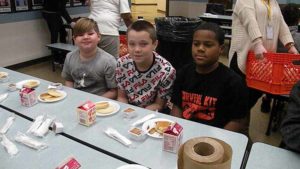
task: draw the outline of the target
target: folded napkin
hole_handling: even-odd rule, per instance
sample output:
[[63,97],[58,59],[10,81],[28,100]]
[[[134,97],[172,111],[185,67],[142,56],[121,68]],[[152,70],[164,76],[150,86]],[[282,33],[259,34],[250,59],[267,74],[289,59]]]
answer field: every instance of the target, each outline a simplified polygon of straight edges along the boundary
[[136,126],[141,124],[144,123],[144,122],[149,120],[155,117],[156,115],[152,113],[152,114],[147,115],[142,118],[131,124],[131,126]]
[[15,137],[15,140],[18,142],[23,144],[36,150],[40,150],[44,149],[48,147],[48,145],[42,142],[40,142],[31,138],[24,134],[20,132],[19,131]]
[[43,122],[45,117],[43,116],[45,115],[41,115],[37,116],[35,120],[27,131],[26,133],[31,134],[35,132],[36,130],[37,132],[37,130]]
[[0,134],[5,134],[8,130],[12,124],[15,119],[15,117],[13,116],[9,116],[11,117],[8,117],[5,123],[1,129],[0,127]]
[[5,135],[0,136],[2,137],[2,139],[1,143],[5,148],[8,153],[12,156],[17,154],[19,151],[15,144],[8,139]]
[[110,137],[118,141],[126,146],[129,146],[133,143],[131,141],[124,136],[122,135],[116,130],[112,128],[107,128],[104,132]]
[[35,130],[33,134],[40,137],[44,137],[47,133],[49,131],[49,127],[50,127],[54,119],[55,118],[51,118],[49,117],[44,120],[46,121],[42,121],[44,122],[39,126],[37,130]]
[[0,102],[1,102],[7,98],[8,97],[8,93],[3,93],[5,94],[1,94],[0,97]]

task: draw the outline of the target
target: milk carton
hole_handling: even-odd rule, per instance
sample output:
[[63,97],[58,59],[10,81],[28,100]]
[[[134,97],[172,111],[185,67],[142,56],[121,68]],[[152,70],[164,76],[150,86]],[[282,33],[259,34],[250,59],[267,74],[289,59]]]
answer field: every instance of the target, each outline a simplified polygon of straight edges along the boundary
[[69,158],[65,160],[57,167],[54,169],[79,169],[81,166],[79,162],[73,157],[69,157]]
[[34,89],[28,88],[22,88],[19,93],[21,102],[22,105],[28,107],[32,106],[37,103],[37,97]]
[[178,151],[182,141],[183,131],[183,130],[182,126],[177,123],[172,124],[174,125],[169,126],[165,132],[163,134],[163,150],[175,153]]
[[77,110],[78,120],[80,124],[88,126],[93,125],[91,124],[95,123],[96,117],[96,113],[95,104],[93,102],[89,101],[86,102],[78,107],[77,106]]

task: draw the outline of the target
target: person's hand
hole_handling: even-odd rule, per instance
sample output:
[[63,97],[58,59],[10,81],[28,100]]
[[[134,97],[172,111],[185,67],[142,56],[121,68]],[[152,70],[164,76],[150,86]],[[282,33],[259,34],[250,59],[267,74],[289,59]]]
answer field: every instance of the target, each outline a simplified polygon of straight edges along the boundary
[[75,28],[74,27],[76,23],[75,22],[71,22],[70,24],[71,28]]
[[294,46],[290,47],[290,49],[288,51],[288,53],[295,54],[299,54],[299,53],[295,47],[296,46]]
[[263,54],[266,53],[267,53],[267,52],[263,45],[262,46],[262,42],[259,42],[255,44],[254,49],[254,53],[256,57],[256,59],[263,59]]

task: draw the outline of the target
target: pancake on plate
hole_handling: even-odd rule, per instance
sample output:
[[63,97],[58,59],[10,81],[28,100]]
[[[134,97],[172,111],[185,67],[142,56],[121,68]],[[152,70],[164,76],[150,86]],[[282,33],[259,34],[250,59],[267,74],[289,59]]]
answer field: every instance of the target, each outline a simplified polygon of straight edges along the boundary
[[103,109],[105,109],[109,107],[109,103],[107,102],[98,102],[100,103],[96,103],[96,110]]
[[172,123],[168,121],[157,121],[156,123],[155,121],[155,125],[154,127],[150,129],[148,127],[148,132],[149,134],[153,134],[157,132],[158,133],[161,135],[165,132],[170,125],[172,125]]
[[24,82],[23,87],[30,88],[34,88],[38,86],[39,85],[38,81],[29,81],[25,83]]
[[164,133],[167,129],[172,123],[168,121],[157,121],[156,123],[155,130],[160,134]]
[[48,90],[47,93],[42,93],[40,96],[41,100],[48,101],[46,102],[56,101],[60,99],[63,95],[63,94],[55,90],[51,89],[52,90]]
[[8,73],[4,72],[0,72],[0,78],[6,78],[8,75]]
[[62,93],[57,91],[58,90],[53,89],[50,89],[50,91],[49,89],[47,93],[52,96],[56,97],[60,97],[64,95]]
[[99,102],[101,103],[96,103],[96,112],[99,114],[107,114],[112,113],[115,109],[113,105],[109,104],[109,102]]

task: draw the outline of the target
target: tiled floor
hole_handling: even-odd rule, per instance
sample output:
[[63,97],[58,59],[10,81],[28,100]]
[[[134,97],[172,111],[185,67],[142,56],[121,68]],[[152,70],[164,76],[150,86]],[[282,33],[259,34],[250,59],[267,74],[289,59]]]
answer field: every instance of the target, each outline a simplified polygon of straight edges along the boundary
[[[261,101],[260,100],[252,110],[250,128],[250,136],[253,142],[262,142],[273,145],[278,146],[281,140],[280,132],[272,132],[271,136],[266,136],[265,133],[267,126],[269,118],[269,114],[261,113],[260,110],[260,105]],[[44,79],[55,82],[64,82],[60,75],[61,69],[57,67],[56,72],[52,72],[51,65],[50,61],[18,69],[17,71]],[[135,19],[138,16],[144,16],[144,19],[148,20],[152,22],[156,16],[163,16],[163,14],[156,11],[156,6],[147,5],[143,6],[144,5],[132,6],[132,12]],[[227,64],[228,60],[227,57],[220,57],[220,61]]]

